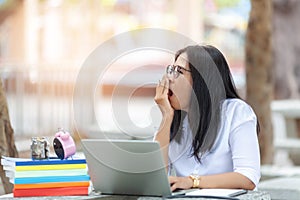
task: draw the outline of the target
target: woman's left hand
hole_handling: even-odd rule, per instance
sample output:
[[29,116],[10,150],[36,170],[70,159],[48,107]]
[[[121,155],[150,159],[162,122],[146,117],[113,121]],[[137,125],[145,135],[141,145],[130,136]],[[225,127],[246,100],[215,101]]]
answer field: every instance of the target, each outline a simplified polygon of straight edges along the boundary
[[193,182],[191,178],[187,177],[181,177],[169,176],[169,180],[171,187],[171,191],[173,191],[177,189],[188,189],[192,188],[193,184]]

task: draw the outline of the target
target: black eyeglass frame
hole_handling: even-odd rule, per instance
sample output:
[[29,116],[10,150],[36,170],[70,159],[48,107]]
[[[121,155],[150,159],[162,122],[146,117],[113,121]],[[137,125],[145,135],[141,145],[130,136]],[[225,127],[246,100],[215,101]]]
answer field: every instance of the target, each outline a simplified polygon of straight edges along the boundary
[[183,70],[191,73],[191,70],[189,70],[181,66],[177,65],[168,65],[166,69],[166,74],[169,75],[173,75],[175,79],[178,78],[179,74],[183,74],[184,73],[180,70]]

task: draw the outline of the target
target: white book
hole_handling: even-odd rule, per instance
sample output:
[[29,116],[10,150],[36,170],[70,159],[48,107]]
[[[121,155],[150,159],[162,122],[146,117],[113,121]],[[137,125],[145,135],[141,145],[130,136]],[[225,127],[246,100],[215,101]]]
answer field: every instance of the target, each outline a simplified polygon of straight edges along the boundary
[[60,176],[70,176],[83,175],[87,175],[88,171],[87,168],[82,168],[84,169],[77,169],[59,170],[43,170],[25,171],[5,171],[6,177],[11,178],[16,178],[33,177],[37,177]]
[[232,197],[247,193],[247,190],[241,189],[198,189],[200,190],[196,190],[189,192],[185,193],[186,196],[204,196],[221,197]]

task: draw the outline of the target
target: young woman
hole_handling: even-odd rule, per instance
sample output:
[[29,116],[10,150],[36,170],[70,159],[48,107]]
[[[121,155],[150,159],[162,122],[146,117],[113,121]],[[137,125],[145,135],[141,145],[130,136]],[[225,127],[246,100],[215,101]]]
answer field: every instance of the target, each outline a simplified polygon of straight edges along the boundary
[[155,136],[155,138],[160,144],[169,174],[176,173],[176,176],[169,176],[172,192],[176,189],[203,188],[240,188],[250,190],[254,189],[258,183],[260,178],[260,158],[257,134],[259,129],[256,116],[250,106],[239,97],[234,86],[228,65],[224,57],[220,51],[212,46],[200,46],[196,45],[187,47],[178,51],[175,56],[175,64],[167,66],[166,73],[156,88],[155,100],[159,107],[162,113],[162,121],[159,129]]

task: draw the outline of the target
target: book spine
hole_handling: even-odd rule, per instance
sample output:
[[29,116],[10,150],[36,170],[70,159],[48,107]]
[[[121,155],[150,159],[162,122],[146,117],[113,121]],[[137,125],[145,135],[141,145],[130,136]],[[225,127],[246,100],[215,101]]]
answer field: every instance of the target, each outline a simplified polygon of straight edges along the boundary
[[50,160],[41,160],[25,161],[16,161],[15,164],[17,166],[29,166],[34,165],[32,166],[41,165],[49,165],[66,164],[86,164],[86,160],[82,159],[72,160],[60,160],[56,159],[54,160],[48,159]]
[[63,182],[75,182],[84,181],[88,181],[90,180],[90,176],[88,175],[81,175],[79,176],[61,176],[43,177],[34,177],[16,178],[14,180],[14,184],[27,184],[42,183],[46,183]]
[[10,171],[6,171],[6,176],[10,178],[16,178],[31,177],[50,176],[66,176],[83,175],[87,175],[88,171],[86,167],[85,169],[77,169],[59,170],[42,170],[24,171],[14,171],[16,172]]
[[40,196],[61,196],[88,195],[88,187],[67,187],[65,188],[49,188],[31,189],[14,189],[13,192],[14,197],[21,197]]
[[80,182],[59,182],[49,183],[31,184],[14,184],[14,189],[30,189],[37,188],[35,189],[42,188],[52,188],[69,187],[88,187],[90,186],[90,182],[88,181],[84,181]]
[[80,169],[87,168],[87,164],[58,164],[56,165],[41,165],[23,166],[16,166],[15,169],[17,171],[22,171],[39,170],[52,170],[69,169]]

